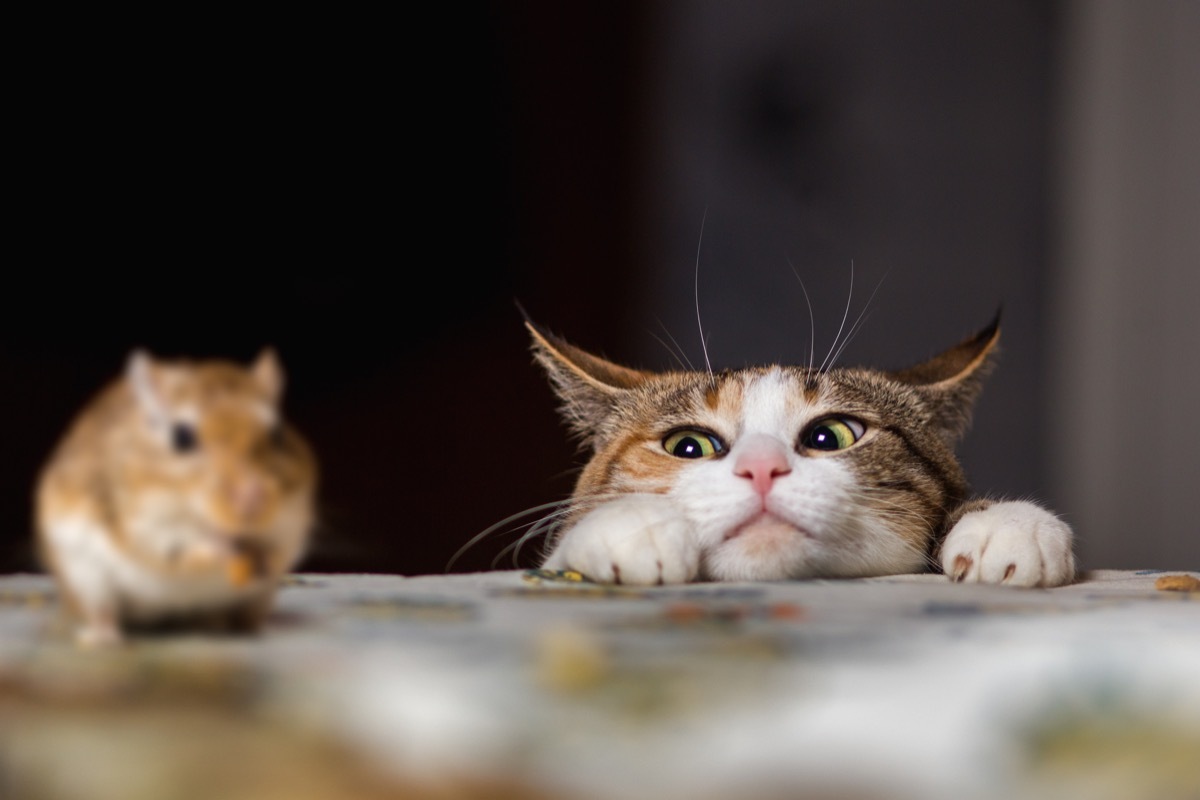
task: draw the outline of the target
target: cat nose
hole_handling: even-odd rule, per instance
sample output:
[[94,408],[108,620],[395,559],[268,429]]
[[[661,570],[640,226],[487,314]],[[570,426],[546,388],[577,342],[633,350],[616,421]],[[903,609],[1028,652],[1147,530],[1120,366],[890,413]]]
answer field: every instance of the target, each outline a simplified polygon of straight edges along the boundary
[[742,439],[738,444],[733,470],[735,475],[750,480],[756,492],[763,496],[769,493],[776,478],[791,472],[787,448],[777,438],[763,434],[750,434]]

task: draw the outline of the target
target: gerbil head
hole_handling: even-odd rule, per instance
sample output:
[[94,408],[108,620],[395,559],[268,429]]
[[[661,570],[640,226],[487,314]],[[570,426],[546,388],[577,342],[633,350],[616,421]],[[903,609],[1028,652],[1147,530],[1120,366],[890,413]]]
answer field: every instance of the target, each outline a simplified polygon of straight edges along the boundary
[[[158,361],[145,349],[139,348],[131,352],[126,362],[125,377],[141,411],[149,421],[163,422],[168,412],[169,389],[179,380],[171,376],[172,366],[178,371],[179,367],[195,369],[196,365],[178,363],[174,365]],[[231,368],[236,371],[244,371],[250,381],[226,378],[227,387],[240,384],[253,388],[277,414],[281,402],[285,375],[274,348],[267,347],[261,351],[249,369],[213,362],[201,366],[210,369]]]
[[159,360],[143,349],[134,350],[128,358],[123,379],[132,399],[133,433],[121,458],[124,483],[182,497],[190,510],[214,528],[231,535],[267,533],[286,515],[310,512],[316,477],[316,462],[307,444],[282,418],[281,407],[285,373],[273,349],[267,348],[248,366],[215,360],[197,362]]

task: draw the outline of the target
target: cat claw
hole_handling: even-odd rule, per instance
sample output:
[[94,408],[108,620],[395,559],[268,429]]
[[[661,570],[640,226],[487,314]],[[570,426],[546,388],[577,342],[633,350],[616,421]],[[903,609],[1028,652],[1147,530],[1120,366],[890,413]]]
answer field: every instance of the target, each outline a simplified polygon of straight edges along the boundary
[[994,503],[986,509],[966,514],[948,534],[942,548],[942,567],[946,575],[955,582],[975,582],[1025,587],[1049,587],[1065,585],[1073,580],[1075,571],[1070,528],[1051,513],[1032,503],[1021,501]]
[[966,555],[960,554],[954,557],[953,569],[947,571],[947,573],[954,582],[963,582],[974,565],[974,560]]

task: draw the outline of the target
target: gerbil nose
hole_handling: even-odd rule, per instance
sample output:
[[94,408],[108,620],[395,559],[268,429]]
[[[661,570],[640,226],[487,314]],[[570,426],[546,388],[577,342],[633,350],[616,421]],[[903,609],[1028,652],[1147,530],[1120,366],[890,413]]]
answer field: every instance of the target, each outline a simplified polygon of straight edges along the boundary
[[243,476],[230,481],[225,487],[226,495],[231,506],[241,519],[250,520],[256,518],[264,508],[267,497],[267,491],[264,481],[260,478],[252,476]]
[[750,480],[756,492],[765,497],[769,493],[776,478],[792,472],[788,459],[788,450],[780,440],[765,434],[750,434],[742,439],[736,448],[737,452],[733,469],[736,476]]

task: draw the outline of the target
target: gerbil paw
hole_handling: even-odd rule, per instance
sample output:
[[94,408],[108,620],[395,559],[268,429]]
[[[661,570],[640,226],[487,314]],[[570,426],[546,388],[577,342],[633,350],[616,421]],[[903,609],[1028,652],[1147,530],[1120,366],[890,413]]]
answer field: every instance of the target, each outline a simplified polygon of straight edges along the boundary
[[700,551],[678,509],[664,496],[631,495],[599,506],[582,517],[562,538],[543,566],[549,569],[573,569],[598,582],[620,584],[647,585],[684,583],[695,578],[699,572]]
[[966,514],[947,535],[941,551],[942,569],[955,582],[975,582],[1025,587],[1051,587],[1064,585],[1074,580],[1075,568],[1070,527],[1046,510],[1032,503],[1021,501],[1008,501],[994,504],[982,510]]

